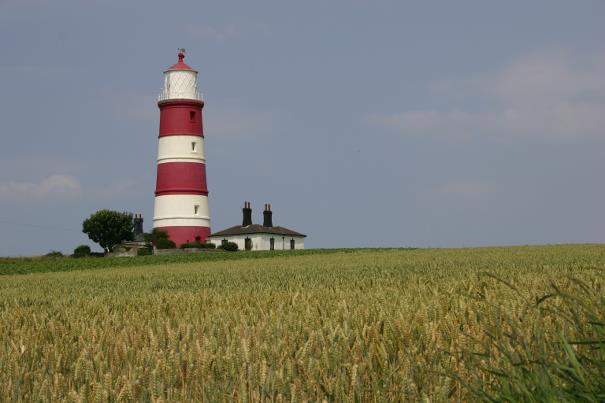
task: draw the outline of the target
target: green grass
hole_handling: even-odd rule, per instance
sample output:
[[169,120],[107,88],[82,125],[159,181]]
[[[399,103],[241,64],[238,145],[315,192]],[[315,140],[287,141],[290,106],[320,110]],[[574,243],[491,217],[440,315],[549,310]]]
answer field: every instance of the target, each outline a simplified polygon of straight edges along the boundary
[[306,249],[308,250],[264,251],[217,252],[199,253],[190,253],[173,255],[102,258],[96,257],[74,259],[69,257],[0,257],[0,275],[15,274],[24,274],[65,271],[99,269],[119,267],[127,267],[186,263],[234,260],[266,258],[273,257],[293,256],[313,254],[325,254],[343,252],[354,252],[356,249]]
[[[125,267],[1,276],[0,287],[0,401],[464,401],[603,401],[605,397],[605,275],[605,245],[565,245],[549,247],[525,247],[440,250],[371,250],[271,255],[235,253],[230,260],[204,260]],[[121,259],[132,262],[150,262],[145,259]]]

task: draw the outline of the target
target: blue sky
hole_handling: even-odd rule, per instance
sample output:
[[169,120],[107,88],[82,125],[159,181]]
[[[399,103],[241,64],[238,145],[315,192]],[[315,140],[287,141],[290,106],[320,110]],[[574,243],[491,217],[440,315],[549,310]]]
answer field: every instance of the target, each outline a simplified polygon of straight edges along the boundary
[[456,1],[288,1],[164,2],[148,1],[0,0],[0,255],[42,254],[54,249],[70,252],[80,243],[93,245],[81,231],[81,222],[95,210],[106,208],[143,213],[147,230],[151,227],[159,113],[156,104],[164,69],[176,61],[177,47],[187,48],[187,62],[200,71],[200,89],[206,100],[204,112],[208,182],[213,231],[239,223],[244,199],[252,201],[254,222],[262,222],[262,204],[272,203],[275,223],[308,234],[307,247],[406,246],[459,246],[578,242],[605,242],[605,46],[604,1]]

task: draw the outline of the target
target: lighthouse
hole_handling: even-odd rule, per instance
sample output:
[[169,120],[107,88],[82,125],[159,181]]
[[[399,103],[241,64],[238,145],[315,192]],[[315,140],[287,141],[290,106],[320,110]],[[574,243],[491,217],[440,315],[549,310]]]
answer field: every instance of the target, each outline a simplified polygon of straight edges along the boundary
[[184,49],[179,49],[177,63],[169,67],[164,73],[164,86],[158,100],[160,114],[159,137],[153,227],[167,232],[171,240],[178,246],[187,242],[204,242],[210,234],[210,220],[204,149],[204,139],[202,117],[203,100],[198,91],[197,78],[198,73],[184,62],[185,54]]

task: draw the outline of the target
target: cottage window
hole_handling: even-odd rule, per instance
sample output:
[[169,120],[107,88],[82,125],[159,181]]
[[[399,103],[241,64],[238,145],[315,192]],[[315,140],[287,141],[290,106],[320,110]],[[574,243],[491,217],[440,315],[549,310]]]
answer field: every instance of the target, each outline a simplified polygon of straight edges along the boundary
[[270,238],[270,250],[274,250],[275,248],[275,240],[274,238]]
[[296,240],[292,239],[290,241],[290,249],[293,249],[291,250],[295,249],[295,241]]

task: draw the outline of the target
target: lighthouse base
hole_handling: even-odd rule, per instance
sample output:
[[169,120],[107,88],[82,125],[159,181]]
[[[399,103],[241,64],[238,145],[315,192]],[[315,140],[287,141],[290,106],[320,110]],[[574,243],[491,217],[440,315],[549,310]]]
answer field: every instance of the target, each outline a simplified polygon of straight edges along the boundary
[[167,226],[165,227],[157,227],[157,229],[167,232],[170,240],[171,240],[176,244],[177,248],[186,243],[204,243],[210,234],[210,227],[188,226]]

